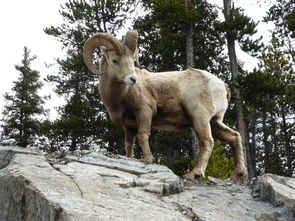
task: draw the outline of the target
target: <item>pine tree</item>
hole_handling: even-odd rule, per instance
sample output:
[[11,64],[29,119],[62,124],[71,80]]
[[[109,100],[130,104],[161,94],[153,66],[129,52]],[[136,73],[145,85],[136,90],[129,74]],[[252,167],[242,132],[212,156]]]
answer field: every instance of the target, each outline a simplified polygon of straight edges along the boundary
[[256,28],[257,24],[242,12],[244,11],[240,8],[235,8],[231,0],[224,0],[224,11],[225,21],[222,23],[220,23],[220,30],[224,31],[226,35],[230,67],[232,78],[233,93],[235,101],[236,116],[237,128],[241,135],[242,139],[242,143],[244,148],[245,162],[247,167],[250,178],[254,176],[254,167],[251,162],[250,157],[251,159],[250,152],[248,141],[247,132],[243,107],[243,99],[240,92],[238,78],[241,73],[241,68],[238,62],[235,46],[235,42],[238,41],[241,45],[241,49],[255,56],[259,50],[262,46],[259,42],[260,39],[252,40],[248,37],[256,33]]
[[186,52],[186,43],[187,31],[192,23],[193,25],[193,40],[194,66],[200,69],[203,69],[219,75],[224,71],[225,58],[223,52],[224,39],[219,32],[215,30],[215,25],[218,21],[218,13],[214,7],[205,1],[191,1],[192,7],[186,7],[184,0],[178,0],[174,1],[166,0],[157,1],[149,0],[143,0],[143,6],[148,13],[144,16],[136,19],[134,27],[139,30],[139,45],[140,61],[141,65],[151,71],[167,71],[185,69],[187,65]]
[[[287,159],[285,166],[283,162],[281,167],[285,168],[284,174],[288,176],[294,176],[294,136],[295,132],[294,121],[294,75],[295,61],[295,47],[294,43],[295,35],[295,1],[293,0],[288,1],[284,0],[280,1],[277,0],[269,10],[267,14],[264,18],[264,22],[273,22],[275,26],[274,30],[272,32],[273,39],[272,41],[273,45],[272,50],[275,52],[272,58],[274,62],[272,65],[275,71],[279,67],[283,69],[278,78],[284,82],[284,93],[280,94],[284,97],[279,98],[277,117],[283,120],[278,124],[277,122],[277,127],[281,132],[278,137],[278,144],[281,140],[283,144],[281,149],[283,153],[281,156]],[[267,63],[269,63],[269,59]]]
[[100,101],[96,81],[99,79],[87,69],[83,61],[82,54],[83,45],[85,40],[96,32],[108,32],[113,34],[117,33],[123,26],[131,13],[134,9],[135,0],[123,0],[119,1],[111,0],[100,1],[94,0],[69,0],[62,8],[60,12],[64,19],[64,23],[58,27],[50,27],[45,29],[45,32],[60,41],[67,50],[67,54],[66,58],[57,60],[60,66],[58,74],[48,76],[48,81],[56,83],[56,93],[65,97],[66,101],[65,105],[59,108],[59,113],[60,117],[54,123],[54,128],[60,132],[60,138],[57,143],[67,146],[72,150],[79,148],[83,149],[88,148],[94,143],[104,145],[113,150],[119,147],[123,149],[122,140],[123,138],[116,133],[111,136],[114,126],[108,123],[108,117],[104,108]]
[[281,43],[284,47],[287,53],[291,55],[293,60],[295,60],[295,47],[294,43],[295,33],[295,1],[293,0],[276,0],[278,1],[274,1],[274,4],[269,10],[264,18],[264,22],[273,22],[275,26],[274,30],[272,31],[272,35],[278,39],[279,39]]
[[[260,66],[260,70],[262,70],[264,74],[269,75],[269,79],[267,83],[269,86],[269,91],[273,93],[269,97],[273,100],[268,105],[272,104],[273,108],[269,112],[270,117],[269,121],[272,122],[270,134],[272,138],[273,149],[270,151],[276,156],[280,156],[280,166],[279,171],[274,170],[277,168],[271,168],[271,172],[276,173],[283,173],[283,175],[292,176],[294,172],[294,156],[295,152],[294,148],[295,144],[292,138],[295,134],[294,120],[295,120],[294,114],[295,114],[294,104],[295,96],[294,94],[295,90],[295,82],[294,63],[292,62],[291,55],[286,53],[278,39],[273,38],[271,44],[268,48],[267,53],[263,54]],[[277,160],[270,158],[270,165],[276,165]],[[282,168],[286,169],[281,170]]]
[[294,17],[295,1],[284,1],[274,1],[273,5],[269,10],[264,18],[264,22],[271,22],[276,26],[272,31],[273,37],[269,45],[262,54],[258,67],[252,72],[239,77],[247,108],[245,109],[248,128],[249,143],[251,147],[251,154],[256,176],[263,172],[269,172],[287,176],[294,176],[294,101],[295,100],[294,93],[294,40],[292,25],[294,21]]
[[255,120],[251,122],[250,137],[250,142],[255,148],[254,158],[256,162],[256,174],[263,172],[269,172],[281,175],[290,176],[294,175],[294,157],[295,153],[294,146],[294,133],[295,129],[294,124],[294,115],[295,111],[294,107],[295,93],[295,75],[293,69],[293,63],[290,55],[286,53],[279,40],[274,37],[270,44],[262,55],[258,67],[251,73],[240,79],[246,103],[249,111]]
[[36,56],[30,56],[30,50],[26,47],[24,47],[24,52],[23,59],[20,64],[15,66],[16,70],[19,72],[19,76],[18,80],[13,82],[12,92],[11,94],[7,93],[4,96],[6,103],[4,107],[3,116],[1,127],[3,128],[3,135],[7,138],[12,138],[15,142],[15,144],[22,147],[26,147],[33,144],[36,137],[39,133],[39,121],[38,117],[45,114],[43,106],[45,98],[38,95],[38,90],[40,90],[43,85],[40,80],[40,75],[38,71],[31,69],[31,64],[36,58]]

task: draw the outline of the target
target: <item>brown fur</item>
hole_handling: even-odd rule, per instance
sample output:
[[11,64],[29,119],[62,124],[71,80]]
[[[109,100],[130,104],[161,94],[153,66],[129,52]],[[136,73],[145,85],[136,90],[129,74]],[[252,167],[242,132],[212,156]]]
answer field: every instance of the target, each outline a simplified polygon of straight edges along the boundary
[[[134,67],[134,58],[136,53],[128,48],[130,47],[125,47],[125,54],[119,55],[111,51],[104,50],[105,56],[101,61],[100,72],[107,73],[100,76],[99,89],[101,98],[108,112],[111,119],[114,123],[123,127],[125,131],[125,142],[126,154],[129,158],[133,156],[133,147],[136,135],[138,137],[142,150],[145,161],[152,162],[153,158],[148,141],[150,131],[154,129],[171,130],[176,130],[189,127],[193,127],[200,141],[200,150],[197,160],[197,164],[187,176],[190,178],[203,177],[213,146],[213,137],[223,140],[230,144],[233,150],[234,155],[235,169],[232,176],[232,180],[239,180],[241,176],[246,174],[240,134],[222,123],[223,117],[227,108],[230,96],[230,92],[228,86],[215,76],[205,71],[191,68],[183,71],[152,73]],[[117,63],[112,63],[115,59]]]

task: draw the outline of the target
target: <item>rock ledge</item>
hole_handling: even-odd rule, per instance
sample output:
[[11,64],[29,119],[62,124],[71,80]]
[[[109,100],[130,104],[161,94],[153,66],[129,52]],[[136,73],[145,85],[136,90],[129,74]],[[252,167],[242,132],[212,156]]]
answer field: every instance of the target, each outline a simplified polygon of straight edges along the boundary
[[49,162],[44,156],[32,150],[15,147],[0,147],[0,220],[11,221],[76,221],[80,220],[95,221],[123,221],[127,220],[158,221],[212,220],[216,221],[221,220],[295,220],[295,179],[268,174],[257,178],[251,183],[251,188],[210,178],[208,182],[192,182],[179,178],[167,167],[155,164],[147,164],[121,156],[107,154],[99,152],[94,152],[80,156],[65,156],[66,165],[53,161]]

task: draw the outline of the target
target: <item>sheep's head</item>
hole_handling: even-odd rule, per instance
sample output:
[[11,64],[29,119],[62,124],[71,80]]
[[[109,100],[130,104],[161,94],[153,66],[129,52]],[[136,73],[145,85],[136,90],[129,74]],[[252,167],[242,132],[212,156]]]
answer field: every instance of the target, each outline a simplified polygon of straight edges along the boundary
[[98,33],[89,38],[85,43],[83,51],[83,55],[85,63],[90,70],[91,71],[96,74],[103,74],[97,70],[93,63],[92,56],[95,49],[99,47],[104,55],[107,63],[107,73],[109,77],[116,80],[116,81],[128,84],[133,85],[137,82],[137,75],[135,69],[136,64],[138,64],[137,59],[137,39],[138,35],[136,30],[129,30],[124,39],[122,43],[110,34],[106,33]]

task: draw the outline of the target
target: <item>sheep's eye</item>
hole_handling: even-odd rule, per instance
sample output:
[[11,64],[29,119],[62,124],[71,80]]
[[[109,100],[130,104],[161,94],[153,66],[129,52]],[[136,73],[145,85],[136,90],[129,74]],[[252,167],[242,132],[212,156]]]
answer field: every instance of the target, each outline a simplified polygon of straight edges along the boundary
[[118,60],[114,59],[111,61],[115,64],[119,64]]

